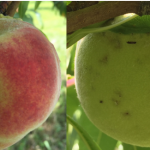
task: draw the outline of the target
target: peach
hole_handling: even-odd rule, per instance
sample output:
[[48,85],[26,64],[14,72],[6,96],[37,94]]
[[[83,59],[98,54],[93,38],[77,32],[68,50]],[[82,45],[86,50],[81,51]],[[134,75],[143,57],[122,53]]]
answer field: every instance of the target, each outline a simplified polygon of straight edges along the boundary
[[52,111],[59,97],[60,93],[61,83],[60,62],[58,56],[54,47],[47,39],[43,34],[43,33],[30,24],[22,21],[11,18],[0,18],[0,149],[3,149],[17,142],[32,130],[33,130],[42,124],[48,117]]

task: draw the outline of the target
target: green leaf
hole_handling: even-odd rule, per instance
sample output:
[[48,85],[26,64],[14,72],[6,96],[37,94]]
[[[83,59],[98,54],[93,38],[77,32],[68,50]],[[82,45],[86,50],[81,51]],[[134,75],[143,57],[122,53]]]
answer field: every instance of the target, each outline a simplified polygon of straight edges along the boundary
[[99,146],[97,144],[85,130],[70,117],[67,115],[67,120],[74,128],[81,137],[83,141],[84,141],[86,145],[89,150],[101,150]]
[[124,143],[122,144],[123,146],[123,150],[150,150],[150,147],[140,147],[128,144]]
[[24,17],[28,7],[29,1],[21,1],[21,4],[20,2],[18,13],[19,13],[19,17],[23,19],[23,17]]
[[146,16],[138,16],[135,18],[123,24],[121,24],[121,25],[111,29],[111,31],[115,32],[119,32],[120,34],[120,32],[125,34],[136,33],[149,33],[150,31],[150,16],[148,15],[144,15]]
[[64,1],[53,1],[54,5],[54,8],[57,8],[59,11],[61,15],[66,16],[66,2]]
[[113,29],[114,28],[118,27],[123,24],[135,18],[136,17],[138,16],[135,14],[127,14],[129,15],[124,15],[117,17],[116,18],[105,21],[98,23],[89,26],[78,30],[69,35],[67,35],[67,48],[68,48],[75,43],[85,36],[90,33],[102,32]]
[[[79,125],[84,126],[84,131],[85,129],[88,133],[98,145],[100,144],[102,132],[98,129],[93,124],[88,118],[83,109],[81,106],[82,105],[80,105],[77,110],[74,114],[75,121],[78,122]],[[81,137],[78,137],[79,141],[79,146],[81,150],[86,150],[86,146],[83,141]]]
[[126,150],[137,150],[135,146],[129,144],[123,143],[122,146],[123,144],[123,149]]
[[35,5],[34,10],[36,10],[38,8],[42,1],[35,1]]
[[66,5],[68,5],[73,1],[66,1]]
[[[75,111],[78,107],[79,106],[79,102],[77,96],[75,88],[74,79],[73,77],[71,80],[70,78],[67,82],[67,113],[69,116],[73,116],[73,115]],[[69,86],[68,83],[69,85],[69,81],[72,85]]]
[[100,147],[104,150],[114,150],[118,141],[103,133],[102,132],[100,143]]
[[73,45],[67,49],[67,74],[74,75],[74,61],[76,48],[76,44]]
[[133,150],[150,150],[150,147],[141,147],[135,146],[137,147]]

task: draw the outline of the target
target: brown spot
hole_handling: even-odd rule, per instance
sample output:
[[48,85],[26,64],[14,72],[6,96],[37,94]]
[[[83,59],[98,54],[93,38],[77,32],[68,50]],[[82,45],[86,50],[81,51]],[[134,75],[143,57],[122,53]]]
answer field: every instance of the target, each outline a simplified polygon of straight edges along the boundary
[[119,101],[113,98],[112,99],[113,102],[116,106],[119,105]]
[[122,97],[122,95],[121,91],[116,91],[114,92],[118,97]]
[[100,103],[103,103],[103,100],[100,100]]
[[116,51],[120,50],[121,46],[120,40],[119,42],[118,39],[115,43],[115,47],[114,45],[115,49],[115,51],[118,50]]
[[107,64],[108,60],[108,55],[105,55],[101,60],[100,58],[100,63]]
[[125,116],[129,116],[131,114],[129,112],[125,112],[124,115]]
[[136,44],[136,42],[134,41],[129,41],[126,43],[131,44]]

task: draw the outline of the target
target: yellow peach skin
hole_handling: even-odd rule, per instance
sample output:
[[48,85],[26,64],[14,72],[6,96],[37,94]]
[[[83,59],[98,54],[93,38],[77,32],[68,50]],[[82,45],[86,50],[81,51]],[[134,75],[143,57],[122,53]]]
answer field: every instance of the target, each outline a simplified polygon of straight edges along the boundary
[[0,150],[10,146],[18,141],[22,138],[28,133],[39,126],[45,121],[52,111],[59,97],[60,93],[61,82],[60,63],[58,56],[54,47],[40,31],[33,26],[28,23],[18,20],[11,18],[0,18]]

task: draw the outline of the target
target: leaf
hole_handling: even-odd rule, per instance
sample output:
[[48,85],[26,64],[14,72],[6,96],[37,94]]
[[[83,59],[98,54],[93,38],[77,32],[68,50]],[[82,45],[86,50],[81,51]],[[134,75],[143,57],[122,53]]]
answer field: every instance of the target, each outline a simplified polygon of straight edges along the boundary
[[135,18],[136,17],[138,16],[135,14],[127,14],[129,15],[124,15],[117,17],[114,19],[112,19],[98,23],[89,26],[78,30],[74,32],[70,35],[67,35],[67,48],[68,48],[75,43],[85,36],[90,33],[102,32],[113,29],[114,28],[118,27],[122,24],[124,24],[124,23],[129,21]]
[[21,4],[20,2],[18,13],[19,13],[19,17],[23,19],[23,18],[25,15],[26,11],[28,7],[29,1],[21,1]]
[[70,117],[67,115],[67,120],[74,128],[81,137],[83,141],[84,141],[86,145],[89,150],[101,150],[99,146],[97,144],[85,130]]
[[[88,133],[98,145],[99,145],[99,144],[101,140],[101,138],[102,132],[95,127],[95,125],[92,125],[94,124],[90,121],[85,113],[82,108],[81,106],[82,105],[78,106],[78,109],[74,114],[75,121],[78,122],[79,125],[84,126],[84,131],[85,129]],[[86,146],[83,141],[81,137],[78,137],[79,141],[79,146],[81,150],[86,150]],[[79,111],[81,115],[79,117],[78,113]]]
[[150,31],[150,16],[148,15],[144,15],[146,16],[138,16],[135,18],[123,24],[121,24],[121,25],[111,29],[111,31],[115,32],[119,32],[120,34],[120,32],[125,34],[136,33],[149,33]]
[[[71,80],[70,78],[67,82],[67,113],[69,116],[73,116],[73,114],[78,107],[79,106],[79,102],[77,96],[75,88],[74,79],[73,77]],[[69,81],[71,84],[72,85],[69,85]]]
[[141,147],[135,146],[137,147],[133,150],[150,150],[150,147]]
[[76,48],[76,44],[73,45],[67,49],[67,74],[74,75],[74,61]]
[[123,145],[123,149],[126,150],[136,150],[136,147],[132,145],[124,143],[121,145]]
[[68,5],[73,1],[66,1],[66,5]]
[[122,144],[123,146],[123,150],[150,150],[150,147],[141,147],[128,144],[124,143]]
[[100,142],[100,147],[104,150],[114,150],[118,141],[103,133],[102,134]]
[[66,2],[64,1],[53,1],[54,5],[54,8],[57,8],[62,16],[66,16]]
[[37,7],[38,8],[42,1],[35,1],[35,5],[34,9],[36,12]]

